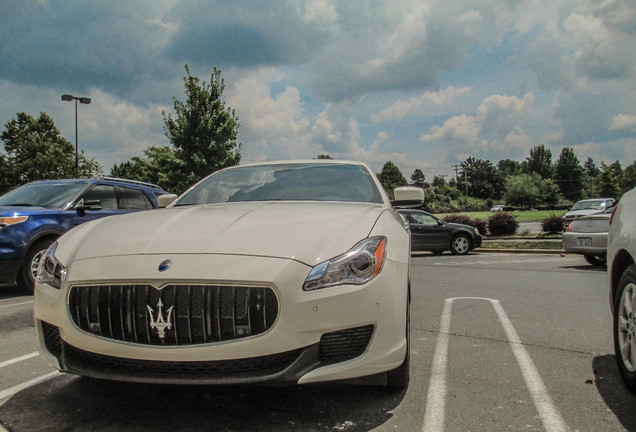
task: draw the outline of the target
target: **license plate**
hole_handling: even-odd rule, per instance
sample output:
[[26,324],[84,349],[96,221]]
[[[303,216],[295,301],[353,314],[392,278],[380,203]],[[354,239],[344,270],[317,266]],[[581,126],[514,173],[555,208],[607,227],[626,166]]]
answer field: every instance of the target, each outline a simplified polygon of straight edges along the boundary
[[579,238],[579,245],[582,246],[591,246],[592,244],[592,239],[590,238]]

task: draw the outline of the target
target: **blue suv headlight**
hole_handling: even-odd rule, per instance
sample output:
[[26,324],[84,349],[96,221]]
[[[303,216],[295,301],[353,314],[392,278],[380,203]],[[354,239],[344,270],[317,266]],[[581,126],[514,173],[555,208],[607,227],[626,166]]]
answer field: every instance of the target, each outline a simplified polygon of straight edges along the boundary
[[37,279],[39,283],[47,284],[53,288],[60,289],[63,282],[66,277],[66,269],[55,257],[55,251],[57,246],[57,242],[54,242],[47,250],[41,259],[40,262],[37,275]]
[[0,217],[0,230],[12,225],[21,223],[25,222],[28,218],[28,216],[7,216],[3,217]]

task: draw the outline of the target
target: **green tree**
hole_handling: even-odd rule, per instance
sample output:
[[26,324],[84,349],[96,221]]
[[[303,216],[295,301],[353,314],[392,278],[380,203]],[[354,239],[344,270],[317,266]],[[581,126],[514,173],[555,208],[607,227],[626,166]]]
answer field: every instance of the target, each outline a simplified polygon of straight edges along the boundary
[[436,188],[438,187],[441,187],[446,185],[446,182],[444,176],[435,176],[433,177],[432,186]]
[[[612,197],[618,199],[621,194],[620,179],[622,177],[618,175],[618,169],[621,165],[617,162],[613,163],[615,164],[607,165],[603,162],[601,164],[601,172],[598,177],[598,182],[596,186],[596,194],[601,197]],[[622,175],[622,168],[619,173]]]
[[413,185],[417,187],[424,188],[428,187],[428,183],[426,183],[424,173],[419,169],[415,169],[412,175],[411,176],[412,185]]
[[576,156],[572,148],[564,147],[554,166],[554,177],[559,187],[562,194],[567,200],[574,201],[579,200],[582,196],[583,189],[584,171],[577,156]]
[[539,186],[542,180],[540,176],[536,174],[521,174],[508,177],[505,182],[506,191],[504,195],[504,198],[507,203],[514,206],[525,208],[529,208],[533,207],[541,201],[541,190]]
[[182,193],[186,188],[208,175],[220,169],[240,163],[240,152],[241,144],[237,142],[238,129],[240,125],[235,111],[226,106],[222,98],[225,85],[220,70],[214,69],[210,79],[210,83],[200,82],[199,78],[191,75],[189,66],[185,65],[187,76],[184,77],[186,101],[182,102],[173,97],[174,110],[177,117],[163,111],[165,133],[175,149],[174,153],[179,163],[175,171],[179,180],[176,190]]
[[78,177],[90,177],[102,174],[102,166],[93,159],[87,159],[82,151],[78,156],[79,173],[75,170],[75,148],[73,144],[63,137],[51,118],[42,111],[37,119],[25,112],[18,112],[16,118],[11,120],[5,125],[5,129],[0,136],[4,143],[6,155],[0,163],[2,169],[3,181],[4,186],[10,188],[32,181],[44,179],[56,179]]
[[401,172],[397,166],[390,161],[387,161],[383,167],[381,171],[377,176],[380,181],[392,200],[394,197],[394,189],[398,187],[405,186],[408,184],[406,179]]
[[559,185],[552,179],[543,179],[538,183],[540,194],[540,201],[550,206],[554,206],[560,202],[563,198]]
[[537,173],[542,179],[553,178],[552,152],[543,145],[538,146],[534,146],[530,151],[530,157],[526,159],[524,167],[527,174]]
[[624,193],[630,190],[636,186],[636,160],[631,165],[627,166],[623,171],[622,185],[622,192]]
[[150,182],[158,185],[167,191],[176,193],[179,189],[179,179],[176,174],[179,164],[179,162],[172,147],[168,146],[157,147],[152,146],[144,150],[145,157],[134,157],[130,160],[119,164],[115,164],[111,170],[112,176]]
[[458,189],[463,190],[468,189],[468,196],[484,199],[492,198],[496,199],[500,198],[503,192],[503,182],[495,167],[490,161],[486,160],[476,159],[472,157],[468,157],[465,161],[461,163],[461,170],[458,179]]
[[504,179],[512,175],[516,175],[520,174],[522,170],[520,162],[514,160],[508,159],[502,159],[497,164],[497,169],[502,179]]
[[583,192],[584,196],[589,197],[594,195],[594,190],[597,179],[600,174],[600,169],[596,165],[594,161],[591,157],[588,157],[586,161],[583,165],[584,175],[584,188]]

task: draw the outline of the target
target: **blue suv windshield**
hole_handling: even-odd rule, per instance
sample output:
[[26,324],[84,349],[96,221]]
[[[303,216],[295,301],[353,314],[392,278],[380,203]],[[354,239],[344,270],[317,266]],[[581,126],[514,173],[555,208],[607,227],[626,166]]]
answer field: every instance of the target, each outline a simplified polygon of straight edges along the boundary
[[61,209],[65,208],[79,191],[86,186],[86,183],[30,183],[13,190],[0,197],[0,206],[37,206],[52,209]]

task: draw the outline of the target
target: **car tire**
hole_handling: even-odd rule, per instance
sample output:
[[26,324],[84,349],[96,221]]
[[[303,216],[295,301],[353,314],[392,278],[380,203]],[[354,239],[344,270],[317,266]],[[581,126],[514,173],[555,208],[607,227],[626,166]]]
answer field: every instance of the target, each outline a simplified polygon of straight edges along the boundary
[[584,257],[587,262],[592,265],[597,266],[605,266],[606,264],[606,256],[602,255],[593,255],[585,254]]
[[454,255],[464,255],[468,253],[471,247],[471,241],[467,236],[463,234],[459,234],[452,239],[450,247],[451,251]]
[[615,355],[620,375],[630,391],[636,392],[636,265],[632,263],[624,272],[620,278],[614,300],[613,330]]
[[35,277],[40,259],[44,253],[55,240],[41,240],[33,245],[26,254],[24,262],[17,278],[17,282],[20,289],[33,295],[35,281]]
[[387,382],[386,387],[389,392],[397,392],[407,389],[410,379],[410,306],[407,304],[406,323],[406,334],[407,348],[405,357],[401,365],[395,369],[387,372]]

